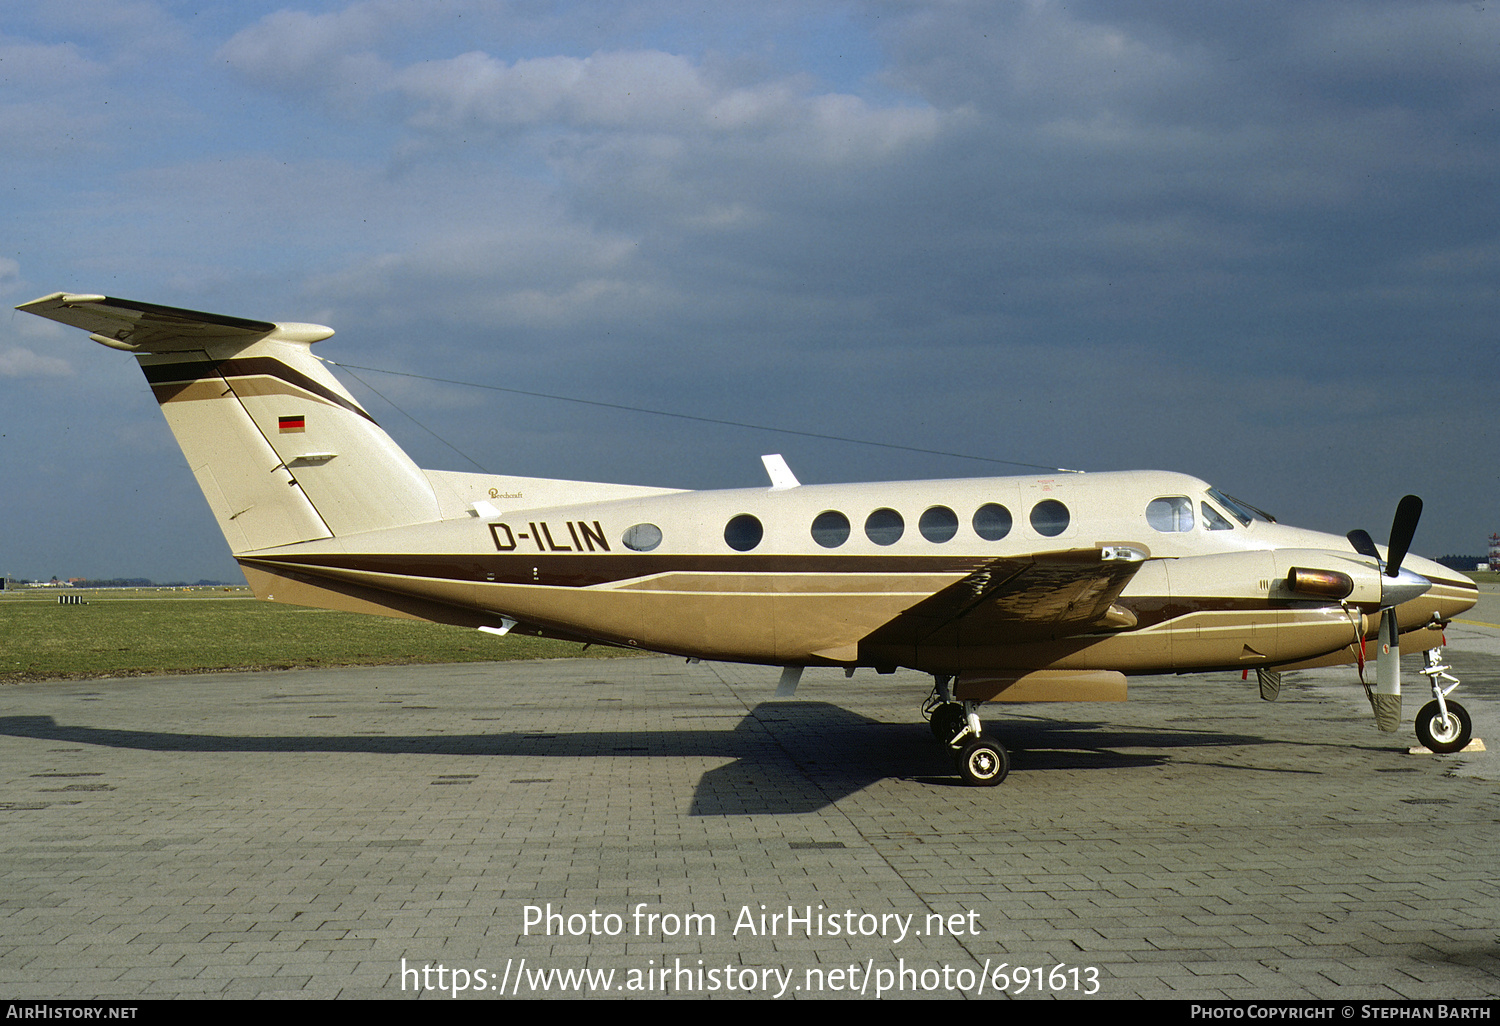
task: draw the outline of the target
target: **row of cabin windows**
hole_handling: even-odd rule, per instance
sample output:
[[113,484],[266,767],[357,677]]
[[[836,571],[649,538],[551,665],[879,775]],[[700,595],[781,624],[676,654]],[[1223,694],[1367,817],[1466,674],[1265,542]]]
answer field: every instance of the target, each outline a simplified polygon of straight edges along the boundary
[[[1005,538],[1013,528],[1013,516],[1006,506],[988,502],[975,510],[970,522],[975,534],[987,542]],[[881,508],[869,513],[864,522],[864,534],[873,543],[882,546],[893,545],[903,537],[906,529],[905,518],[895,509]],[[829,510],[816,515],[811,526],[811,536],[818,545],[829,549],[841,547],[851,537],[852,523],[842,511]],[[927,509],[918,520],[918,530],[928,542],[944,543],[958,535],[959,516],[949,507],[937,505]],[[724,536],[726,544],[737,551],[749,551],[757,547],[764,537],[764,526],[756,516],[747,513],[735,516],[725,525]],[[1067,507],[1057,500],[1047,499],[1035,505],[1030,514],[1030,524],[1040,534],[1050,537],[1060,534],[1068,527],[1071,518]],[[643,523],[628,528],[621,539],[625,547],[637,551],[652,551],[662,542],[662,532],[655,524]]]
[[[1185,496],[1166,496],[1150,500],[1145,511],[1148,524],[1161,533],[1179,533],[1194,529],[1193,500]],[[1011,512],[1003,505],[989,502],[976,509],[970,521],[976,535],[987,542],[1005,538],[1014,526]],[[888,547],[903,538],[906,525],[903,516],[894,509],[881,508],[870,513],[863,524],[866,537],[875,544]],[[809,533],[819,546],[831,549],[841,547],[849,538],[853,527],[845,514],[834,509],[816,515]],[[918,520],[918,531],[929,542],[940,544],[955,538],[959,528],[959,518],[951,508],[937,504],[927,509]],[[1034,505],[1028,517],[1033,530],[1046,537],[1054,537],[1066,530],[1071,520],[1069,509],[1060,501],[1048,499]],[[725,525],[724,542],[737,551],[750,551],[757,547],[764,537],[764,527],[758,518],[749,513],[735,516]],[[660,545],[663,537],[660,528],[647,522],[629,527],[621,538],[626,548],[636,551],[651,551]],[[1206,530],[1230,530],[1233,526],[1207,502],[1199,503]]]
[[[891,546],[902,538],[906,529],[905,519],[897,510],[882,507],[873,511],[864,519],[864,535],[875,545]],[[842,511],[826,510],[815,517],[810,527],[811,538],[822,547],[831,549],[841,547],[850,537],[853,528],[849,519]],[[959,517],[950,507],[938,505],[927,508],[918,520],[918,531],[927,541],[940,544],[953,539],[959,530]],[[991,503],[978,507],[971,519],[971,525],[978,536],[987,541],[1000,540],[1009,534],[1013,525],[1012,515],[1005,506]],[[749,514],[742,514],[730,520],[723,535],[727,544],[738,551],[748,551],[758,545],[764,534],[759,519]],[[1067,508],[1055,500],[1045,500],[1033,508],[1030,519],[1033,527],[1043,535],[1054,536],[1066,529],[1071,518]]]
[[[976,535],[987,542],[1005,538],[1013,528],[1013,519],[1008,507],[995,503],[987,503],[975,510],[970,522]],[[874,545],[889,546],[900,540],[905,532],[905,520],[898,511],[881,507],[869,514],[864,521],[864,534]],[[959,516],[949,507],[937,505],[928,508],[918,520],[918,532],[929,542],[940,544],[952,539],[959,533]],[[841,511],[830,510],[819,514],[811,524],[811,537],[823,548],[836,548],[844,544],[851,534],[851,523]],[[1033,528],[1042,535],[1052,537],[1062,533],[1070,523],[1070,514],[1066,506],[1056,500],[1049,499],[1034,505],[1029,518]]]

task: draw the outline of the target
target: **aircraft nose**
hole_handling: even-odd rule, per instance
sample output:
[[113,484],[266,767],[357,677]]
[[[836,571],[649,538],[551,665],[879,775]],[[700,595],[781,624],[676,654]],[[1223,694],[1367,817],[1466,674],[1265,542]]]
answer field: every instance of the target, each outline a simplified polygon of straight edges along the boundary
[[1461,573],[1430,560],[1409,555],[1401,566],[1403,576],[1408,570],[1426,579],[1432,585],[1424,593],[1400,604],[1400,620],[1404,629],[1419,627],[1435,618],[1444,621],[1452,619],[1471,609],[1477,603],[1478,587]]

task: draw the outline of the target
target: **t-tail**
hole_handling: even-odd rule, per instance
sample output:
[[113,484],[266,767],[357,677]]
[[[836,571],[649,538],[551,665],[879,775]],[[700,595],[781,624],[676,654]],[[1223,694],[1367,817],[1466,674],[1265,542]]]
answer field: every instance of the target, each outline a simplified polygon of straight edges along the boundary
[[428,479],[310,350],[311,344],[334,334],[332,329],[319,325],[249,320],[94,295],[57,293],[21,305],[18,309],[87,330],[98,343],[135,354],[235,556],[289,544],[439,520],[439,505]]

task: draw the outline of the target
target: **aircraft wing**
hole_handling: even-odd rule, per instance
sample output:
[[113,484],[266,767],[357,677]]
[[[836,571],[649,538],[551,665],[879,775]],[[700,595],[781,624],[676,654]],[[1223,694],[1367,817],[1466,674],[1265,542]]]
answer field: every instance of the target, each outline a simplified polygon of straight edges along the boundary
[[[217,344],[255,341],[282,327],[274,323],[162,306],[90,294],[56,293],[21,305],[18,309],[89,331],[95,340],[112,347],[131,351],[164,353],[198,350]],[[333,333],[324,327],[324,337]]]
[[913,606],[862,640],[867,645],[931,644],[948,634],[957,643],[1015,644],[1134,627],[1135,615],[1113,603],[1141,566],[1145,554],[1127,547],[1103,547],[992,559],[971,574]]

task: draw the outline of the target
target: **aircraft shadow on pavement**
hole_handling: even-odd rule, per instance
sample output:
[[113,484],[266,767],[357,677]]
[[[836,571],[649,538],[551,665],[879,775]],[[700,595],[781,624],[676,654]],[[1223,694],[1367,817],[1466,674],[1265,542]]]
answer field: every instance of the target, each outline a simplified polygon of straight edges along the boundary
[[[702,774],[692,799],[692,815],[773,815],[814,812],[886,778],[901,778],[939,786],[960,786],[951,754],[934,742],[925,723],[882,723],[825,702],[762,702],[730,730],[503,732],[464,734],[221,735],[61,725],[51,716],[0,716],[0,735],[157,752],[333,753],[503,756],[543,760],[629,756],[721,758],[732,761]],[[1021,770],[1126,768],[1158,764],[1171,758],[1169,750],[1198,746],[1266,744],[1264,737],[1179,729],[1123,729],[1114,724],[1065,723],[1040,718],[1000,723],[993,735],[1013,751],[1013,768]],[[1161,750],[1120,752],[1118,748]]]

